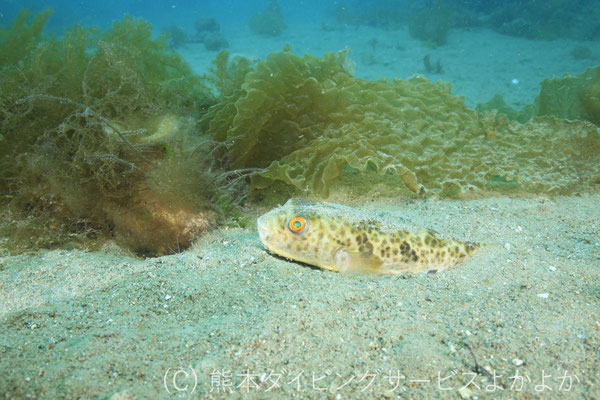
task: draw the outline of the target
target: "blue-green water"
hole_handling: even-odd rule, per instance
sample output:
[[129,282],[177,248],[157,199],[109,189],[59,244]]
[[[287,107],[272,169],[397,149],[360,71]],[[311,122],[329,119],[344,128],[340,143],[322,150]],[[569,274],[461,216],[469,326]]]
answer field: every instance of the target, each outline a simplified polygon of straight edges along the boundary
[[[600,9],[595,1],[278,1],[0,1],[0,399],[76,399],[207,398],[211,399],[518,398],[600,398],[600,372],[597,360],[600,343],[600,194]],[[327,271],[270,254],[259,240],[255,218],[292,197],[350,205],[377,232],[377,218],[416,231],[425,227],[437,236],[481,244],[480,250],[454,268],[435,274],[346,274]],[[378,261],[368,248],[351,259]],[[44,25],[35,23],[49,7],[53,11]],[[359,239],[339,237],[336,245]]]

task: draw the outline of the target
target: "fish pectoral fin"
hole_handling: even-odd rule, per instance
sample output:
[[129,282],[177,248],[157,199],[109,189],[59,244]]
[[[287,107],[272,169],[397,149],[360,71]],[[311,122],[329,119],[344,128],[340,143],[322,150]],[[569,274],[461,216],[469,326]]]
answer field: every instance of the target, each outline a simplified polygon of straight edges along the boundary
[[423,235],[424,235],[428,234],[433,236],[436,237],[440,236],[439,232],[429,228],[421,228],[418,230],[418,234]]
[[338,271],[343,272],[367,272],[378,273],[383,264],[382,260],[371,252],[349,252],[344,249],[339,249],[335,255],[335,261]]

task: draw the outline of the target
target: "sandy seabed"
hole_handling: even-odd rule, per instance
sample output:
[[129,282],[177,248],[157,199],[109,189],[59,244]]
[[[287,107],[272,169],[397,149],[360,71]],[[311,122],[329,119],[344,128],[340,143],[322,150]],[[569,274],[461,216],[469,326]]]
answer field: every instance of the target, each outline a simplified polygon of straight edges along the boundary
[[[445,273],[390,276],[344,275],[289,262],[266,253],[254,228],[217,230],[204,237],[188,251],[167,257],[139,260],[114,247],[97,252],[57,250],[0,258],[0,398],[95,398],[118,399],[177,398],[252,399],[274,398],[339,399],[386,398],[491,398],[600,399],[600,195],[596,192],[569,197],[495,197],[465,201],[372,199],[352,205],[378,216],[436,230],[442,236],[488,244],[465,263]],[[579,73],[595,60],[575,61],[568,56],[575,42],[531,42],[482,31],[454,31],[447,46],[434,50],[424,48],[405,33],[362,28],[324,33],[316,26],[309,34],[292,25],[284,38],[260,41],[243,32],[228,32],[233,53],[262,57],[290,42],[298,52],[317,54],[351,45],[359,76],[372,79],[382,76],[406,78],[422,71],[425,53],[443,62],[444,74],[428,77],[450,81],[470,106],[488,100],[494,93],[502,93],[513,106],[532,102],[541,79],[565,72]],[[215,54],[190,44],[184,55],[201,73]],[[381,39],[374,51],[368,42],[374,35]],[[248,212],[257,215],[267,210],[253,209]]]
[[385,218],[435,229],[442,236],[488,244],[468,261],[445,273],[390,276],[348,275],[324,271],[274,257],[265,252],[254,229],[224,229],[210,233],[185,253],[141,261],[111,250],[96,252],[54,250],[30,256],[4,257],[0,262],[1,392],[8,398],[165,398],[188,385],[179,395],[201,398],[432,398],[448,396],[470,398],[522,398],[599,398],[600,290],[600,236],[599,193],[574,197],[494,198],[466,201],[423,200],[372,202],[360,208]]

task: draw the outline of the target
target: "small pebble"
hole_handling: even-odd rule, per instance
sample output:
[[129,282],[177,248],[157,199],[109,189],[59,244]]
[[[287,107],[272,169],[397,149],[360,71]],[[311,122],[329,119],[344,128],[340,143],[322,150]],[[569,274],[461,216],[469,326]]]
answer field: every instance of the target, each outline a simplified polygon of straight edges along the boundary
[[549,297],[549,293],[539,293],[541,294],[537,294],[538,297],[543,298],[547,298]]
[[504,247],[505,247],[506,250],[510,250],[511,249],[511,245],[509,243],[505,243]]
[[518,358],[516,358],[512,360],[513,364],[516,366],[520,366],[524,364],[524,361]]
[[548,269],[553,272],[556,271],[556,267],[552,266],[549,266]]
[[522,228],[521,226],[517,226],[515,230],[515,232],[520,233],[524,230]]
[[163,298],[166,300],[168,300],[172,298],[172,296],[168,295],[167,295]]
[[457,390],[461,398],[464,399],[470,399],[472,395],[472,392],[468,387],[464,386]]

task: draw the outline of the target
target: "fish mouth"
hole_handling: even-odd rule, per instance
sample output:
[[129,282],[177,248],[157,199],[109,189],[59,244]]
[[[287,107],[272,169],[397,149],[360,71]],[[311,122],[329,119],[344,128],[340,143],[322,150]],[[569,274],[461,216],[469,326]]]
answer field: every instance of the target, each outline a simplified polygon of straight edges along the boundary
[[264,222],[264,217],[266,216],[262,215],[264,216],[259,217],[257,221],[257,226],[259,237],[262,243],[266,246],[266,243],[269,235],[268,234],[268,230]]

